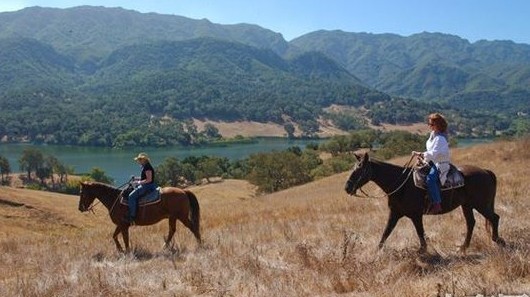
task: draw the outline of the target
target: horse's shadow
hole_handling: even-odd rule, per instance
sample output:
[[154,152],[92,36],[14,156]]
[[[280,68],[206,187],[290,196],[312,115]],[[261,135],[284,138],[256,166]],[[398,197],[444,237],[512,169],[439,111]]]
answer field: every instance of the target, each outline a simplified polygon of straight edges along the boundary
[[418,274],[423,276],[433,274],[438,272],[441,270],[446,270],[455,265],[461,264],[463,263],[469,265],[478,265],[488,256],[483,253],[471,253],[465,254],[456,252],[456,253],[443,254],[435,250],[421,253],[414,249],[393,250],[383,249],[377,257],[381,261],[388,261],[405,264],[411,270]]
[[451,266],[456,263],[464,263],[468,264],[473,265],[479,264],[484,258],[485,260],[485,255],[480,253],[469,254],[465,254],[459,253],[455,254],[443,255],[437,252],[431,252],[429,253],[420,254],[415,260],[417,264],[421,266],[429,267],[435,270],[442,268],[446,268]]
[[175,263],[176,261],[180,262],[185,260],[185,255],[188,249],[177,246],[171,246],[157,252],[153,252],[146,248],[138,246],[133,248],[129,253],[125,253],[115,254],[111,256],[107,256],[104,252],[98,252],[92,256],[92,260],[95,262],[113,261],[126,259],[127,260],[141,262],[145,262],[156,259],[168,259]]

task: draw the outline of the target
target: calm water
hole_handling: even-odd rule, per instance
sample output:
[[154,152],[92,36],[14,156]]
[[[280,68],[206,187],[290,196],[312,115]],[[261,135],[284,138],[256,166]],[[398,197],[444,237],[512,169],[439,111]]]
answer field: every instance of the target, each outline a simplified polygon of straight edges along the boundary
[[[235,144],[223,147],[181,148],[183,147],[171,148],[119,149],[88,147],[60,146],[23,144],[0,144],[0,155],[7,158],[14,173],[19,171],[18,160],[24,148],[31,147],[37,148],[46,154],[50,154],[56,157],[64,164],[73,167],[76,173],[87,173],[94,167],[98,167],[104,170],[107,175],[113,178],[116,184],[121,184],[128,180],[130,176],[139,174],[139,166],[132,160],[138,153],[144,151],[150,156],[152,163],[155,167],[169,157],[176,157],[181,160],[188,156],[213,156],[226,157],[231,160],[243,159],[254,153],[284,150],[289,147],[296,146],[303,148],[308,144],[314,142],[320,143],[326,140],[292,140],[280,138],[259,138],[256,143],[246,144]],[[458,147],[464,147],[492,141],[492,139],[458,139]]]
[[459,148],[463,147],[467,147],[472,146],[478,144],[489,143],[494,141],[494,138],[458,138],[458,146]]
[[319,143],[324,140],[293,140],[278,138],[259,138],[256,143],[246,144],[234,144],[224,147],[213,147],[191,148],[176,147],[172,148],[118,149],[91,147],[57,146],[45,145],[17,144],[0,144],[0,155],[7,158],[11,167],[11,171],[18,172],[19,168],[18,161],[23,150],[28,147],[34,147],[46,154],[50,154],[58,158],[63,164],[73,167],[76,173],[85,173],[90,171],[94,167],[98,167],[104,170],[107,175],[113,178],[116,184],[121,184],[128,180],[130,176],[139,174],[139,166],[132,159],[140,152],[145,152],[150,156],[152,163],[155,167],[169,157],[176,157],[181,160],[188,156],[213,156],[226,157],[231,160],[236,160],[245,158],[252,154],[262,152],[269,152],[275,150],[280,151],[292,146],[298,146],[303,149],[309,143]]

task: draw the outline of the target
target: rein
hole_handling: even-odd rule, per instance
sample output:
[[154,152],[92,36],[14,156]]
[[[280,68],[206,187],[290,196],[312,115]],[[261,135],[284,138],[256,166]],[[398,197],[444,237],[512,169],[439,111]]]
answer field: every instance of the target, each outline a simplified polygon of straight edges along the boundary
[[[102,202],[99,200],[95,202],[88,207],[87,211],[91,211],[95,216],[95,209],[94,211],[95,206],[96,206]],[[119,194],[114,201],[112,206],[109,211],[109,214],[111,214],[116,204],[119,199]],[[122,189],[124,186],[129,184],[134,177],[130,177],[132,178],[126,182],[118,187],[118,189]]]
[[[401,190],[408,180],[413,172],[413,168],[409,167],[412,163],[413,159],[416,156],[412,155],[408,162],[405,163],[404,168],[398,180],[408,171],[408,172],[403,182],[394,190],[389,193],[385,193],[385,195],[383,196],[372,196],[366,193],[361,187],[357,189],[362,193],[366,196],[354,195],[355,196],[360,198],[373,199],[379,199],[387,197],[392,195],[396,193],[400,190]],[[364,176],[365,172],[368,172],[368,168],[361,176],[361,177]],[[371,170],[371,165],[370,167],[370,172]]]
[[100,201],[98,201],[94,203],[88,207],[87,211],[91,211],[95,216],[95,209],[94,211],[95,206],[96,206],[100,203],[102,202]]

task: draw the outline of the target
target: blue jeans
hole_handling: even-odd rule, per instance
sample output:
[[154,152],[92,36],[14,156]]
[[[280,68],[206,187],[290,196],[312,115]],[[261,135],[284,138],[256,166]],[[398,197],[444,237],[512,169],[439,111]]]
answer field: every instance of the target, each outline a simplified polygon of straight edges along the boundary
[[429,194],[433,203],[441,203],[440,185],[439,176],[439,172],[436,166],[433,164],[426,178],[426,181],[428,189]]
[[129,217],[134,219],[136,217],[138,201],[139,197],[140,197],[155,190],[156,188],[155,182],[150,184],[144,184],[139,186],[129,194],[128,199],[129,213]]

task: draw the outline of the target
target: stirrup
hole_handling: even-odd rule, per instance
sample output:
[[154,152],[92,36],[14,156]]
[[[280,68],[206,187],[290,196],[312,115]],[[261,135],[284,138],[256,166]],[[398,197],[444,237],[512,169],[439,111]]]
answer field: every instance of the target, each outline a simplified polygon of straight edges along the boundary
[[123,220],[123,222],[124,222],[128,224],[131,226],[136,225],[135,221],[136,219],[135,217],[131,217],[128,215],[127,214]]
[[[433,203],[429,209],[428,208],[427,214],[433,214],[431,215],[439,214],[443,212],[443,210],[441,206],[441,204],[435,204]],[[435,207],[436,206],[438,207]]]

